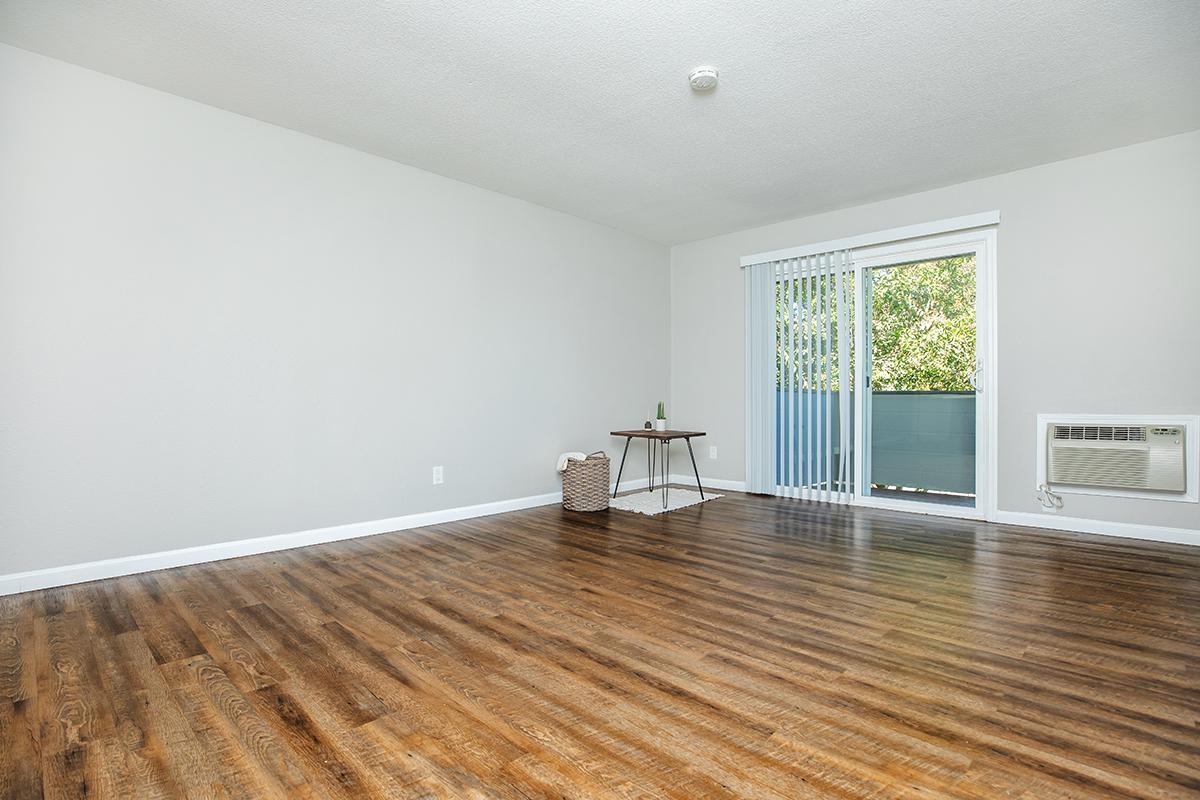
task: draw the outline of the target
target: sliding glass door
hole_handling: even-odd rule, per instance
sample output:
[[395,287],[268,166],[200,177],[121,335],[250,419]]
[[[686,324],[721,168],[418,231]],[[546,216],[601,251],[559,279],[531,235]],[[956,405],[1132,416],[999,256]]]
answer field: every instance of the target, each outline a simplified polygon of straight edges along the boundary
[[990,313],[994,228],[983,228],[865,247],[784,257],[748,267],[749,330],[762,332],[748,342],[748,418],[750,431],[772,450],[752,446],[746,462],[755,466],[754,491],[770,491],[787,497],[895,508],[956,516],[983,517],[991,506],[989,464],[992,413]]
[[864,418],[868,435],[865,449],[866,465],[863,495],[972,507],[976,498],[976,398],[973,384],[977,361],[976,312],[976,279],[973,253],[865,269],[865,369]]
[[854,262],[861,289],[857,298],[857,340],[862,354],[857,375],[861,387],[855,407],[859,433],[856,451],[862,454],[855,499],[864,504],[962,516],[983,516],[982,494],[987,491],[988,406],[984,398],[988,371],[983,368],[987,351],[988,242],[977,234],[956,234],[931,240],[884,246],[856,252]]

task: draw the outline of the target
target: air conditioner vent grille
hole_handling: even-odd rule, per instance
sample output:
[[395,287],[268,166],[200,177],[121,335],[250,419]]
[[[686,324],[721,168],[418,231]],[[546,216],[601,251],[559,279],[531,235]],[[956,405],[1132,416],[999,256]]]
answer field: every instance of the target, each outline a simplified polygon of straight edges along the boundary
[[1054,440],[1105,441],[1125,442],[1130,441],[1143,442],[1147,440],[1147,428],[1143,426],[1099,426],[1055,425],[1053,435]]
[[1143,450],[1108,450],[1101,452],[1086,448],[1069,446],[1056,450],[1054,458],[1054,478],[1056,482],[1071,485],[1087,485],[1126,488],[1149,488],[1151,461],[1149,454]]

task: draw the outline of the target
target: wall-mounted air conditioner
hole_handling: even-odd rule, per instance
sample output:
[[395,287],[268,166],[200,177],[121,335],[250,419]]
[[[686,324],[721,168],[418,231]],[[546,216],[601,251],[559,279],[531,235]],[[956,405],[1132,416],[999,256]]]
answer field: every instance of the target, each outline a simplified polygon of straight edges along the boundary
[[1100,494],[1174,500],[1197,501],[1196,465],[1198,417],[1150,416],[1039,415],[1038,420],[1038,484],[1061,493]]
[[1049,427],[1047,478],[1051,486],[1067,485],[1178,492],[1185,492],[1185,429],[1180,426],[1077,425],[1055,424]]

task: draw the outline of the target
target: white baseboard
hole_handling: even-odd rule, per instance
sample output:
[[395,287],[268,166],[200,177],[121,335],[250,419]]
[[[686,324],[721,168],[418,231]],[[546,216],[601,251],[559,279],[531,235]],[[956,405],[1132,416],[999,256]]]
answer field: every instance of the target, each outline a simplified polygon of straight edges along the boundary
[[[303,531],[81,563],[24,572],[0,575],[0,596],[175,567],[192,565],[404,530],[559,503],[562,499],[561,491],[525,497]],[[649,484],[646,478],[622,481],[623,488],[644,488]]]
[[[61,566],[0,576],[0,596],[77,583],[289,549],[404,530],[559,503],[562,492],[545,494],[290,533]],[[1060,516],[1044,516],[1032,513],[999,511],[995,521],[999,523],[1194,545],[1200,546],[1200,531]],[[743,481],[703,478],[704,487],[732,491],[746,491]],[[671,474],[670,483],[685,486],[695,483],[695,475]],[[622,481],[622,487],[628,489],[647,488],[647,478]]]
[[[995,519],[991,521],[996,523],[1119,537],[1200,546],[1200,530],[1130,523],[1112,522],[1095,519],[1025,512],[997,511]],[[745,481],[703,478],[702,483],[707,488],[745,492]],[[686,474],[672,474],[671,482],[685,486],[694,485],[695,476]]]
[[1025,512],[997,511],[995,523],[1120,537],[1200,546],[1200,530],[1115,522],[1085,518]]
[[[1095,519],[1025,512],[997,511],[995,519],[990,521],[999,524],[1005,524],[1145,540],[1152,541],[1200,546],[1200,530],[1130,523],[1112,522]],[[702,482],[705,487],[733,491],[746,492],[744,481],[703,478]],[[694,485],[695,475],[671,475],[672,484]],[[902,513],[919,513],[907,511]]]
[[0,576],[0,595],[4,595],[162,569],[196,564],[243,556],[252,555],[397,531],[552,504],[561,502],[561,492],[546,494],[401,516],[385,519],[341,525],[283,534],[75,564]]

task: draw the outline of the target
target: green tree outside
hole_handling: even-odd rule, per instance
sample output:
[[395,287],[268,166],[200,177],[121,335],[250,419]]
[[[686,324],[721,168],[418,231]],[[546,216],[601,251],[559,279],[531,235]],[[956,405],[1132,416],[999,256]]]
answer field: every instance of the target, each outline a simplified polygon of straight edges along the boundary
[[968,255],[879,269],[873,272],[872,311],[872,340],[873,350],[872,389],[876,391],[971,391],[970,379],[976,368],[975,257]]
[[[967,255],[872,270],[871,292],[873,364],[872,387],[875,391],[971,391],[970,379],[975,369],[976,332],[974,256]],[[777,386],[782,387],[786,375],[788,388],[840,388],[836,300],[823,308],[824,282],[833,278],[810,278],[777,284]],[[847,308],[853,329],[853,276],[845,276],[847,298],[851,298]],[[824,355],[820,344],[828,329],[833,344]],[[810,364],[809,374],[801,374],[800,364]],[[850,353],[851,382],[855,354]],[[815,358],[807,359],[810,346]]]

